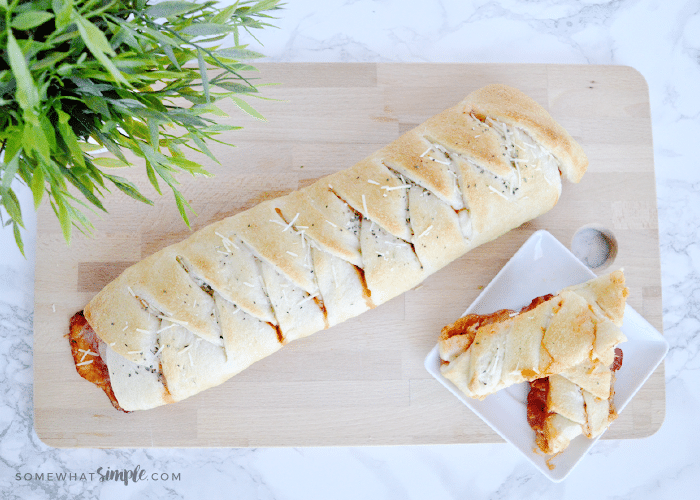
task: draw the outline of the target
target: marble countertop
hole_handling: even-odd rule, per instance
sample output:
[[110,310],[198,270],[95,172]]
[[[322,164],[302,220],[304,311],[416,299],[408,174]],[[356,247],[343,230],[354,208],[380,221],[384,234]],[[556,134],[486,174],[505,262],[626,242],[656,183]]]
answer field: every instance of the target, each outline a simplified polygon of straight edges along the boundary
[[[470,0],[378,1],[364,0],[293,0],[279,14],[278,29],[265,30],[251,47],[268,55],[272,61],[365,62],[505,62],[603,64],[626,65],[636,68],[649,82],[660,230],[664,333],[671,346],[666,361],[666,418],[659,432],[643,440],[601,440],[562,483],[551,483],[509,444],[340,448],[65,450],[46,447],[33,431],[32,354],[35,219],[31,209],[31,194],[18,186],[25,217],[26,260],[16,250],[11,231],[0,229],[0,497],[5,498],[39,499],[78,498],[218,498],[307,499],[464,498],[473,499],[548,498],[695,499],[700,481],[700,434],[696,428],[700,409],[700,334],[700,162],[694,150],[700,137],[700,4],[695,0]],[[162,479],[134,483],[100,482],[96,470],[137,468]],[[44,473],[44,480],[34,480],[35,473]]]

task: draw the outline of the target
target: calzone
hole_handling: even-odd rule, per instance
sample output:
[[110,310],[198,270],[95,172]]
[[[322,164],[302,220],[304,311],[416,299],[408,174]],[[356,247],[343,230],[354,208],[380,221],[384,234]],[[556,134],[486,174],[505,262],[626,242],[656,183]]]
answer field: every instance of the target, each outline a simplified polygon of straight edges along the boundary
[[579,144],[537,102],[515,89],[502,85],[490,85],[474,92],[453,107],[438,114],[351,167],[320,179],[307,187],[259,205],[201,229],[182,242],[164,248],[126,270],[97,294],[74,319],[73,352],[79,373],[100,384],[115,406],[126,411],[147,409],[186,398],[222,382],[290,342],[354,317],[403,293],[466,252],[552,209],[561,195],[562,175],[572,182],[580,181],[589,163]]

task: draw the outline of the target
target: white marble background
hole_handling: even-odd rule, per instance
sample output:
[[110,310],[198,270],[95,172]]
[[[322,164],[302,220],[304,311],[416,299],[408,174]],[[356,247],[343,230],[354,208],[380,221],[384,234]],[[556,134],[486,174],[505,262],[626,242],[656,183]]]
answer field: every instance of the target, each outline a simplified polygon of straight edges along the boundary
[[[252,44],[275,61],[527,62],[630,65],[642,72],[650,87],[660,228],[665,334],[671,346],[666,363],[667,399],[666,420],[658,433],[643,440],[601,441],[563,483],[551,483],[507,444],[362,448],[109,450],[58,450],[43,445],[33,432],[32,395],[32,329],[35,232],[29,193],[20,189],[28,225],[26,261],[16,251],[10,230],[0,230],[0,497],[30,499],[87,498],[113,499],[142,498],[380,499],[397,498],[433,499],[608,498],[622,499],[697,498],[700,484],[699,377],[700,317],[700,167],[700,2],[696,0],[434,0],[412,1],[388,0],[290,0],[277,23],[279,29],[261,32],[262,48]],[[180,481],[146,481],[127,485],[96,481],[17,481],[16,474],[43,472],[93,473],[99,467],[115,469],[132,468],[138,465],[149,472],[180,473]]]

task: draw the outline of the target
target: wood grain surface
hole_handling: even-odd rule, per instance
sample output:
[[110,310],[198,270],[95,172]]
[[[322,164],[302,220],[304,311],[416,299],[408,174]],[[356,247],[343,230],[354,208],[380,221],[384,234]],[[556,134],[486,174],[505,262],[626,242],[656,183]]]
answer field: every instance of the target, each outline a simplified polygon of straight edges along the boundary
[[[38,218],[34,337],[34,411],[37,436],[54,447],[224,447],[421,444],[497,442],[502,439],[427,373],[422,362],[435,343],[441,327],[459,317],[519,247],[536,229],[546,229],[568,247],[577,228],[596,223],[612,231],[620,245],[613,267],[624,266],[630,291],[629,304],[662,332],[661,284],[654,168],[648,90],[643,77],[631,68],[618,66],[451,64],[290,64],[260,63],[259,82],[280,83],[264,89],[263,95],[276,100],[253,100],[268,121],[255,121],[228,103],[221,105],[231,116],[219,121],[245,127],[221,137],[237,147],[213,146],[221,165],[193,152],[191,158],[204,164],[215,177],[194,179],[181,174],[181,187],[196,213],[193,230],[308,184],[326,175],[348,167],[429,117],[457,103],[470,92],[489,83],[504,83],[517,87],[538,101],[581,143],[590,159],[590,168],[579,185],[565,183],[560,203],[550,212],[473,251],[427,279],[423,285],[359,317],[289,345],[221,385],[176,404],[126,415],[114,410],[101,390],[77,376],[66,337],[69,320],[97,291],[129,265],[191,233],[180,218],[171,193],[159,198],[148,184],[143,167],[115,172],[131,179],[156,201],[153,207],[136,203],[116,191],[106,199],[107,214],[93,214],[96,229],[92,238],[78,234],[67,248],[50,206],[40,206]],[[665,389],[661,365],[613,425],[604,438],[641,438],[656,432],[665,417]]]

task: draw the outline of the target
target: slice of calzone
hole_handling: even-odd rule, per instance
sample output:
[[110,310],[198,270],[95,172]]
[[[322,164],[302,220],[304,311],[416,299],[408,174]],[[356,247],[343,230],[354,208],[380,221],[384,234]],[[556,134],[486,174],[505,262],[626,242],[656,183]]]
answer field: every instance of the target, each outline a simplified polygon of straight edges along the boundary
[[621,348],[614,348],[614,361],[606,368],[609,384],[604,391],[596,383],[597,395],[561,375],[555,375],[530,382],[527,404],[528,423],[535,433],[535,441],[540,451],[548,455],[556,455],[566,449],[572,440],[581,434],[590,439],[599,436],[617,417],[614,401],[614,387],[615,373],[622,365],[623,356]]
[[103,289],[84,307],[84,329],[76,328],[75,346],[83,334],[98,342],[89,355],[78,352],[79,372],[88,373],[87,365],[106,363],[107,370],[96,370],[102,387],[109,387],[120,408],[127,410],[147,409],[188,397],[221,382],[291,341],[302,338],[375,307],[418,285],[422,280],[466,252],[550,210],[560,198],[563,177],[578,183],[589,164],[581,147],[539,104],[516,89],[493,84],[470,94],[463,101],[433,117],[350,168],[335,173],[297,191],[263,203],[204,228],[182,242],[166,247],[131,267]]
[[611,376],[609,368],[614,361],[614,348],[626,339],[619,327],[622,323],[627,292],[623,271],[616,271],[581,284],[563,289],[558,294],[538,297],[520,311],[502,310],[489,315],[468,315],[443,328],[439,341],[442,374],[469,397],[481,399],[511,385],[557,375],[585,388],[589,393],[608,398]]

